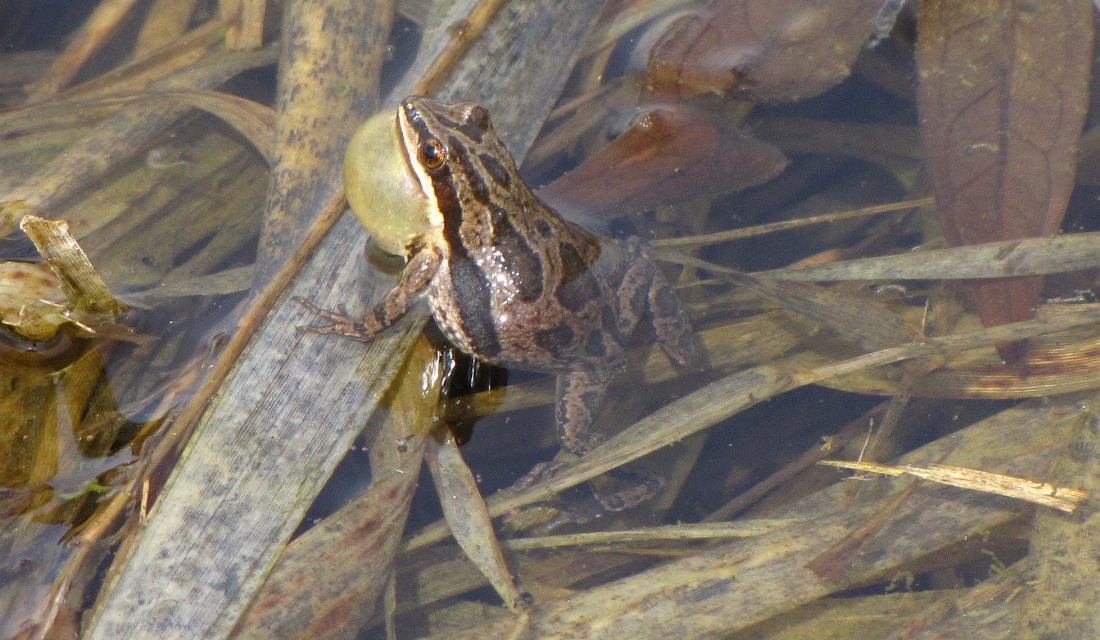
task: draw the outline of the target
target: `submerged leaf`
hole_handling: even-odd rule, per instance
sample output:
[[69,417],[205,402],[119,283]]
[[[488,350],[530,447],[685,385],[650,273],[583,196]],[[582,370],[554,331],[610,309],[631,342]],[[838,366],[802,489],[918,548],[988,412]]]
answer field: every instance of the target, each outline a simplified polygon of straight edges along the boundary
[[[1060,225],[1074,181],[1076,144],[1086,115],[1092,39],[1092,8],[1087,0],[1052,0],[1045,2],[1019,2],[1012,0],[930,0],[921,4],[917,57],[921,76],[919,95],[923,141],[946,240],[954,245],[1055,234]],[[1042,285],[1038,277],[972,283],[969,293],[986,326],[1032,318]],[[1018,348],[1005,344],[1001,356],[1014,360],[1020,355]]]
[[639,117],[625,133],[574,170],[541,190],[539,194],[561,212],[579,212],[583,215],[623,214],[675,203],[690,199],[736,191],[768,181],[780,173],[787,166],[787,160],[777,147],[742,134],[726,131],[713,119],[701,111],[681,106],[664,106],[651,110]]
[[526,597],[518,589],[516,580],[508,567],[492,527],[491,519],[472,473],[463,458],[453,437],[448,433],[441,440],[433,439],[429,441],[427,459],[444,514],[458,543],[502,598],[509,609],[516,609],[526,605]]
[[828,2],[806,2],[798,0],[714,0],[702,12],[681,18],[672,25],[650,53],[648,79],[651,89],[658,93],[691,97],[711,93],[764,101],[794,101],[814,96],[832,87],[850,74],[852,64],[865,42],[879,39],[890,27],[901,4],[879,0],[832,0]]

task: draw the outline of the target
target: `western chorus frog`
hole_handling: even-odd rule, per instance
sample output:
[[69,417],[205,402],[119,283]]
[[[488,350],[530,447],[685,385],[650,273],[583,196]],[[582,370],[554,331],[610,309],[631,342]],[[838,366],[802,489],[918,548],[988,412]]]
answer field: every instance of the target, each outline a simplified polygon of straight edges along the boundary
[[382,114],[367,121],[354,135],[346,153],[344,174],[349,204],[382,249],[404,256],[408,261],[397,285],[361,319],[350,317],[342,308],[334,313],[300,302],[329,323],[306,329],[366,341],[401,319],[420,297],[426,296],[437,325],[457,348],[489,363],[557,375],[556,419],[560,441],[565,449],[583,455],[593,444],[587,434],[612,378],[625,366],[624,348],[641,318],[648,318],[664,351],[676,362],[686,366],[694,357],[691,325],[676,295],[653,263],[644,244],[635,238],[623,242],[602,238],[560,217],[534,195],[518,175],[514,162],[491,126],[488,110],[474,103],[447,104],[411,96],[392,114]]

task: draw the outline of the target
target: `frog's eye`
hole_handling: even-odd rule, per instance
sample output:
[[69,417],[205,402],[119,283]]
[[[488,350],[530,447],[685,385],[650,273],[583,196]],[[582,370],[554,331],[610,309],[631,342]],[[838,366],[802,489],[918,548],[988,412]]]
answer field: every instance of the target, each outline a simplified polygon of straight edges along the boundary
[[420,162],[429,170],[436,170],[443,166],[447,158],[447,152],[445,146],[438,140],[434,138],[430,138],[423,141],[419,146],[418,153]]
[[466,123],[477,127],[483,130],[488,130],[490,123],[490,115],[488,110],[484,107],[480,105],[474,104],[467,109],[465,115]]

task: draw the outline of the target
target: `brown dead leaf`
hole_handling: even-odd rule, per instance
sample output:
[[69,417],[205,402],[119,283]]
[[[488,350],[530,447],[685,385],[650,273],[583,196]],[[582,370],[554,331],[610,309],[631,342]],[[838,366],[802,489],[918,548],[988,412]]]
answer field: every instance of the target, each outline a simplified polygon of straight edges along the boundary
[[864,43],[889,31],[901,3],[879,0],[836,0],[813,2],[798,0],[712,0],[703,11],[677,19],[649,53],[648,86],[653,92],[687,98],[712,93],[762,101],[794,101],[814,96],[834,86],[850,74],[852,64]]
[[702,111],[682,106],[665,106],[647,111],[626,132],[575,169],[541,190],[539,194],[560,211],[592,216],[630,213],[701,197],[737,191],[772,179],[786,167],[788,161],[777,147],[740,133],[726,131],[713,119]]
[[[1086,0],[1027,2],[1011,0],[931,0],[921,3],[917,57],[920,70],[919,103],[922,121],[922,135],[945,236],[953,246],[1053,234],[1059,228],[1074,181],[1076,145],[1086,114],[1093,36],[1091,3]],[[1033,318],[1042,283],[1037,277],[971,283],[969,293],[986,326]],[[1023,353],[1019,346],[1001,345],[1004,359],[1015,362]]]
[[914,465],[885,465],[874,463],[831,460],[823,460],[817,464],[844,469],[895,476],[907,474],[942,484],[1009,497],[1057,509],[1072,514],[1089,495],[1089,491],[1068,487],[1059,487],[1050,483],[953,465],[931,464],[926,466]]

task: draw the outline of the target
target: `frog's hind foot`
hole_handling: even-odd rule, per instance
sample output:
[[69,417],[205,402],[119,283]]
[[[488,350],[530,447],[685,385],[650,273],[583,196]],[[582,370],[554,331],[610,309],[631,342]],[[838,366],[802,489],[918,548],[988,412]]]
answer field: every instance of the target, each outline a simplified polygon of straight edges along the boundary
[[629,487],[610,493],[604,493],[599,488],[592,486],[593,497],[606,512],[617,512],[635,507],[655,497],[666,485],[665,477],[646,470],[637,470],[624,467],[619,467],[608,472],[609,475],[631,483]]
[[588,371],[584,370],[571,372],[557,376],[555,414],[559,440],[565,450],[578,455],[583,455],[599,443],[600,439],[591,429],[608,390],[611,381],[617,371],[616,369]]
[[[516,529],[527,529],[536,534],[548,534],[565,525],[579,525],[604,516],[636,507],[650,500],[664,488],[666,482],[663,477],[647,470],[638,470],[621,467],[609,471],[607,475],[627,483],[624,488],[609,492],[592,482],[588,483],[589,497],[576,500],[555,501],[553,505],[523,509],[511,512],[505,516],[504,521]],[[538,464],[509,488],[513,491],[521,491],[549,480],[567,466],[569,462],[557,460]]]

